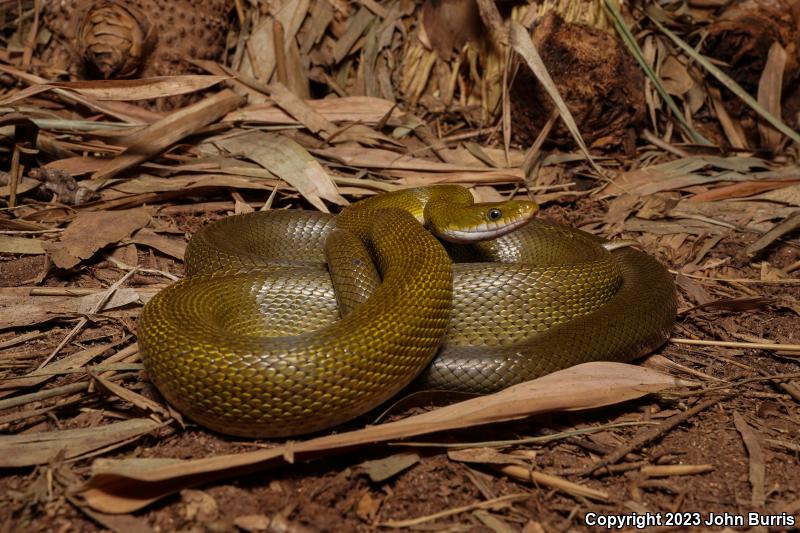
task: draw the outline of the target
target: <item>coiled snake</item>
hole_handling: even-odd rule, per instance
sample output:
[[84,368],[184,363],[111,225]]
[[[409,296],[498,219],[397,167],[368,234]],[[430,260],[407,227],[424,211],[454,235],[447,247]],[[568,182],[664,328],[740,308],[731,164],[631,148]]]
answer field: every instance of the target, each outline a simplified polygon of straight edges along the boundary
[[[139,343],[150,378],[173,405],[199,423],[220,432],[249,437],[286,436],[326,429],[358,416],[394,395],[416,378],[426,387],[486,393],[590,360],[632,360],[665,342],[676,315],[675,289],[669,274],[656,260],[630,247],[608,252],[602,240],[580,231],[530,220],[537,208],[526,201],[473,205],[469,191],[458,186],[434,186],[384,194],[350,205],[338,217],[311,211],[277,211],[229,217],[204,228],[193,237],[186,252],[187,278],[158,293],[145,307],[138,326]],[[442,245],[420,222],[440,237],[460,244],[447,244],[453,263]],[[475,238],[492,240],[464,245]]]

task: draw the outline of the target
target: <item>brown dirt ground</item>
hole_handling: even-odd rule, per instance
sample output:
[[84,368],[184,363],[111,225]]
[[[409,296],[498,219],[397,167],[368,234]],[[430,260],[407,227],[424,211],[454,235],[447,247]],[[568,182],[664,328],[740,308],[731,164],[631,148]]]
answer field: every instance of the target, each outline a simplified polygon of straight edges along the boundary
[[[560,413],[514,423],[428,436],[430,442],[470,442],[518,438],[567,429],[623,421],[659,421],[714,397],[720,401],[647,444],[630,451],[617,466],[586,475],[576,475],[606,453],[628,443],[642,428],[633,426],[537,445],[512,446],[503,451],[527,451],[532,469],[561,476],[583,485],[607,491],[612,498],[605,503],[569,496],[552,489],[516,481],[488,466],[453,462],[441,448],[420,448],[420,461],[384,482],[371,482],[359,464],[406,450],[383,445],[305,464],[293,465],[182,492],[134,515],[133,522],[115,522],[116,529],[126,531],[246,531],[247,520],[271,520],[271,531],[375,531],[381,522],[415,518],[509,494],[526,493],[526,497],[479,512],[473,509],[419,524],[415,529],[442,531],[557,531],[584,530],[586,513],[627,514],[644,511],[742,515],[752,511],[800,518],[800,401],[763,376],[799,373],[798,357],[761,351],[669,344],[658,352],[671,360],[714,377],[740,383],[726,396],[658,396],[586,413]],[[70,502],[66,488],[87,477],[91,460],[5,471],[0,474],[0,531],[94,531],[105,528]],[[699,310],[682,315],[675,332],[679,337],[726,338],[726,331],[746,333],[785,343],[800,343],[797,312],[772,304],[747,312]],[[191,425],[183,430],[170,426],[104,456],[109,457],[195,458],[254,449],[252,443],[220,436]],[[106,418],[124,417],[129,407],[98,395],[92,404],[83,403],[2,427],[4,434],[94,426]],[[756,431],[762,445],[766,470],[766,505],[752,506],[748,453],[732,419],[737,412]],[[26,362],[7,374],[16,375],[39,363],[69,330],[69,323],[38,327],[47,334],[24,345],[5,350],[2,357]],[[17,286],[39,276],[44,265],[41,258],[1,257],[0,286]],[[591,199],[545,209],[545,217],[579,226],[596,219],[604,207]],[[70,277],[48,276],[43,286],[100,286],[109,264],[97,261]],[[714,470],[704,474],[647,478],[639,469],[645,464],[711,464]],[[89,326],[77,339],[83,344],[120,339],[133,321],[108,321]],[[727,239],[710,253],[710,257],[742,257],[742,249],[753,237]],[[762,296],[800,298],[798,285],[755,285],[750,287]],[[800,255],[796,247],[780,244],[768,257],[776,268],[793,263]],[[180,274],[183,266],[169,258],[142,254],[140,262]],[[216,216],[176,216],[176,226],[190,233]],[[153,397],[157,394],[141,374],[124,381],[127,387]],[[735,264],[743,277],[758,278],[758,272],[743,260]],[[132,286],[153,283],[149,276],[135,275]],[[671,266],[669,257],[654,247],[649,250]],[[75,377],[58,377],[56,385],[71,383]],[[0,334],[0,343],[23,331]],[[790,442],[794,449],[774,442]]]

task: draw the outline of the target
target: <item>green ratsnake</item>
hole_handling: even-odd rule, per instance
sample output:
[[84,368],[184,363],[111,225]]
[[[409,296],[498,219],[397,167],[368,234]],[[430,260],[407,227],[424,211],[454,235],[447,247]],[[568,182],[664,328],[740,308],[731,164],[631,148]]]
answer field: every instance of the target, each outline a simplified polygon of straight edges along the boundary
[[567,367],[592,360],[629,361],[664,343],[675,321],[677,303],[672,278],[652,257],[630,247],[609,251],[604,240],[578,230],[532,220],[537,208],[532,202],[511,201],[494,204],[475,204],[467,188],[443,185],[391,192],[356,202],[335,216],[317,212],[294,210],[261,212],[229,217],[207,226],[192,237],[186,252],[187,278],[164,289],[145,305],[138,327],[139,343],[147,373],[168,401],[200,424],[224,433],[249,437],[291,436],[329,428],[361,415],[399,392],[416,378],[420,387],[487,393]]

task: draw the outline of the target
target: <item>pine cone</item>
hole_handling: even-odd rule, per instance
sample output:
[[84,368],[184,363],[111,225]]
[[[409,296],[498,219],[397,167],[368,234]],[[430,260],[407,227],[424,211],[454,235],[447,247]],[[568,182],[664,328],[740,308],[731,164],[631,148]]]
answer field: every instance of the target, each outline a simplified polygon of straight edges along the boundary
[[105,79],[132,77],[141,71],[146,57],[150,53],[155,41],[155,34],[146,16],[137,8],[130,6],[126,7],[112,0],[98,4],[88,11],[79,27],[77,43],[78,53],[87,69]]

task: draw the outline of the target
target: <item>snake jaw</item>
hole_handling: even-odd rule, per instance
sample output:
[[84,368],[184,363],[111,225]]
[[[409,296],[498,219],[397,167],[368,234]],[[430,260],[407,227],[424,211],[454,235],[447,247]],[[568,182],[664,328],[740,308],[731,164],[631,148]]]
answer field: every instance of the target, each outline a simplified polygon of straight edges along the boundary
[[509,222],[507,221],[500,224],[489,222],[483,223],[477,226],[465,229],[449,228],[442,228],[437,232],[437,236],[446,241],[458,244],[468,244],[474,242],[494,239],[517,229],[529,223],[533,217],[523,218]]

